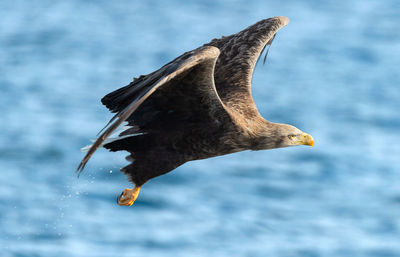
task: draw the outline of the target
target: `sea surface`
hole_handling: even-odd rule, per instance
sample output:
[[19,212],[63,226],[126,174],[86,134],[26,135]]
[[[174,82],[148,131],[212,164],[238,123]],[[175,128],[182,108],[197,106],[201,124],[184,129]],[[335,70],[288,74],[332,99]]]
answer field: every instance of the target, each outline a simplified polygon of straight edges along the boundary
[[[359,0],[339,1],[294,0],[284,1],[77,1],[0,1],[0,257],[82,257],[174,256],[370,257],[400,257],[400,2],[396,0],[372,1]],[[235,33],[262,19],[280,15],[290,17],[291,23],[279,32],[270,49],[267,62],[256,67],[253,82],[253,95],[261,113],[267,120],[291,124],[315,136],[315,147],[297,147],[266,151],[244,152],[185,164],[169,174],[152,180],[144,186],[138,199],[131,208],[117,206],[116,198],[124,188],[131,186],[119,169],[126,165],[125,153],[110,153],[105,150],[98,150],[79,179],[74,172],[83,156],[79,149],[89,143],[112,116],[99,101],[103,95],[129,83],[134,77],[151,72],[183,53],[208,42],[213,38]]]

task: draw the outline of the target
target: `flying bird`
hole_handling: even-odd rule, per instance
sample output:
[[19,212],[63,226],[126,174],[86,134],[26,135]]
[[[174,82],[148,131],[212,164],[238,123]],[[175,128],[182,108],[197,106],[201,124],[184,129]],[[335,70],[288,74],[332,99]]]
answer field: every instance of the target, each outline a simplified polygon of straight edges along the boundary
[[[140,189],[148,180],[167,173],[189,161],[203,159],[248,150],[259,150],[301,145],[314,145],[312,136],[291,125],[274,123],[263,118],[258,111],[251,94],[251,81],[254,68],[265,48],[270,46],[278,30],[287,25],[290,20],[286,17],[275,17],[262,20],[236,34],[216,39],[196,49],[183,54],[152,73],[135,78],[130,84],[104,96],[101,101],[115,115],[109,122],[93,145],[86,147],[87,152],[76,172],[81,173],[89,159],[100,146],[113,151],[126,151],[130,153],[126,158],[130,163],[121,170],[135,186],[131,189],[124,189],[118,200],[118,204],[129,206],[137,199]],[[123,122],[127,122],[127,128],[115,138],[108,138]]]

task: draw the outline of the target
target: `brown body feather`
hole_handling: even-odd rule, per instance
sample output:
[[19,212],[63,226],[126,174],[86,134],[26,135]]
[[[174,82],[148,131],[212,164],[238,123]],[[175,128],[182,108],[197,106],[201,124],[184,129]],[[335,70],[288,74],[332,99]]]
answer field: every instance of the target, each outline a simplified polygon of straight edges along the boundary
[[251,95],[251,80],[254,67],[265,46],[270,44],[277,31],[288,23],[287,17],[274,17],[259,22],[236,34],[219,39],[215,39],[199,48],[186,53],[154,72],[147,75],[141,76],[128,85],[105,96],[101,102],[117,115],[110,121],[110,125],[99,137],[80,164],[78,171],[82,171],[86,163],[95,151],[104,141],[122,122],[127,121],[130,128],[120,134],[123,138],[104,145],[104,147],[113,151],[125,150],[131,153],[128,159],[133,162],[122,169],[136,186],[140,186],[150,179],[168,172],[188,161],[222,155],[249,149],[257,150],[280,147],[281,141],[279,124],[269,122],[262,118],[258,111]]

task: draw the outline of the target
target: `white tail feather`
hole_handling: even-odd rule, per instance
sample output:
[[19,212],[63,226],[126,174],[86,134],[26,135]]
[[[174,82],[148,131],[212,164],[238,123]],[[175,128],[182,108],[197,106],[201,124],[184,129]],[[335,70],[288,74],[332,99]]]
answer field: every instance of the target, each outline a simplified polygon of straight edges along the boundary
[[92,147],[92,143],[91,145],[87,145],[81,148],[80,150],[81,152],[85,152],[90,151],[88,150]]
[[[120,137],[112,138],[108,138],[104,140],[100,146],[101,147],[102,147],[107,144],[115,141],[131,137],[143,135],[148,133],[142,132],[142,133],[138,133],[126,135]],[[88,145],[81,148],[81,152],[85,152],[90,151],[88,150],[92,147],[92,143],[91,145]],[[91,139],[92,142],[95,142],[95,140]]]

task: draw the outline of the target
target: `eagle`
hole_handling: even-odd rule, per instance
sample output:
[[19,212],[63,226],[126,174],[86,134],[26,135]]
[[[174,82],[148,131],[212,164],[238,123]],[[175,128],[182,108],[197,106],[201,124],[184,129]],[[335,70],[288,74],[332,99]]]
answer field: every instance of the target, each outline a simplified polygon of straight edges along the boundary
[[[92,145],[86,147],[87,152],[77,169],[78,175],[82,172],[87,162],[98,148],[103,147],[113,152],[122,150],[130,153],[125,159],[130,163],[121,170],[133,184],[133,188],[124,189],[118,199],[118,205],[131,206],[137,198],[142,185],[151,179],[169,172],[189,161],[198,160],[248,150],[260,150],[302,145],[314,146],[314,140],[312,136],[291,125],[275,123],[264,119],[258,111],[251,93],[251,82],[255,65],[266,48],[270,46],[278,30],[287,25],[289,21],[288,17],[279,16],[262,20],[235,34],[216,39],[196,49],[185,53],[153,72],[136,78],[129,84],[104,96],[101,101],[111,112],[115,114]],[[125,129],[115,138],[109,137],[122,123],[126,124]]]

